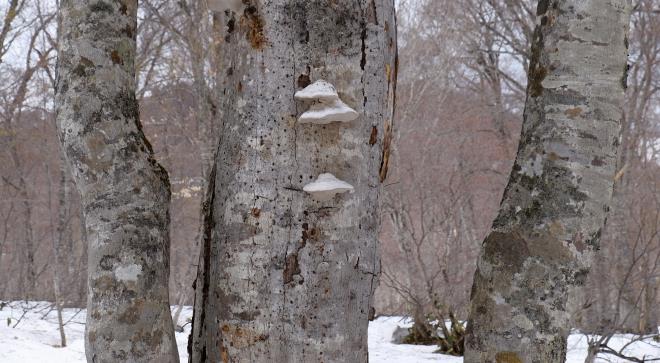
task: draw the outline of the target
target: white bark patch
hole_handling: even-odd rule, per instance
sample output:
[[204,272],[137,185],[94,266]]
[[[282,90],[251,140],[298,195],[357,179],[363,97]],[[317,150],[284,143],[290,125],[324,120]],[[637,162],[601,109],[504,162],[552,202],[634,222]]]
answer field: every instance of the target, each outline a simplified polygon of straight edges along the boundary
[[119,266],[115,267],[113,271],[116,278],[121,281],[136,282],[138,277],[142,271],[142,266],[135,264],[131,264],[129,265]]
[[314,102],[308,111],[304,112],[299,119],[299,123],[326,124],[333,122],[349,122],[358,118],[359,114],[340,99],[334,86],[326,81],[322,80],[318,81],[295,93],[294,98],[301,101],[310,101]]
[[534,177],[542,175],[543,171],[543,160],[542,155],[536,154],[534,159],[528,160],[522,167],[520,173],[526,175],[530,177]]
[[506,303],[506,300],[503,298],[501,294],[497,293],[495,293],[492,297],[496,304],[498,305],[502,305]]
[[264,149],[262,141],[262,138],[254,137],[248,137],[247,140],[247,144],[252,148],[256,150],[261,151]]
[[310,196],[319,201],[327,201],[332,199],[337,194],[348,192],[353,192],[354,190],[353,186],[344,181],[337,179],[333,174],[327,173],[319,175],[316,181],[313,182],[304,186],[302,190],[312,195]]
[[513,318],[513,323],[517,326],[525,330],[531,330],[535,327],[534,326],[533,322],[523,315],[515,315]]

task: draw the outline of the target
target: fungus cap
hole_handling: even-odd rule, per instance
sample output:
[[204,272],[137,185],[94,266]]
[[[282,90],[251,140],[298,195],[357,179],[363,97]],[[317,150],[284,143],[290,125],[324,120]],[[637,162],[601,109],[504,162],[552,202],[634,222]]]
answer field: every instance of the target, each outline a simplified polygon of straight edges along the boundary
[[299,91],[295,93],[294,97],[296,100],[309,101],[325,101],[327,102],[332,101],[340,99],[339,98],[337,91],[333,85],[328,82],[324,80],[318,80]]
[[299,123],[326,124],[333,122],[349,122],[358,118],[359,114],[338,98],[331,103],[316,103],[310,107],[310,109],[302,114],[299,119]]
[[328,173],[323,173],[318,176],[317,180],[304,186],[303,190],[311,195],[315,199],[319,201],[327,201],[332,199],[337,194],[348,192],[353,192],[354,188],[353,186],[346,182],[338,179],[332,174]]
[[294,94],[294,99],[302,101],[312,101],[313,103],[310,108],[299,117],[299,123],[326,124],[333,122],[349,122],[358,118],[359,114],[340,99],[334,86],[325,80],[319,80]]

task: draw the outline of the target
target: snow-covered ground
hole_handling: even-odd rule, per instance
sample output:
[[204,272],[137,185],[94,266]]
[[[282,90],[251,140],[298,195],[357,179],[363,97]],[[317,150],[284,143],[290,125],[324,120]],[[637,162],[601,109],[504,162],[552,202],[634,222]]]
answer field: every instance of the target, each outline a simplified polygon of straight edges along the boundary
[[[52,310],[50,303],[34,303],[12,302],[0,310],[0,363],[29,363],[33,362],[66,363],[85,362],[83,336],[84,330],[85,310],[66,309],[64,313],[65,327],[68,346],[60,349],[59,332],[57,328],[56,312]],[[397,326],[407,326],[407,321],[399,317],[381,317],[369,324],[369,346],[370,362],[379,363],[387,362],[406,363],[428,362],[461,363],[463,359],[432,353],[437,348],[429,346],[395,345],[390,342],[392,333]],[[582,363],[586,354],[586,337],[576,334],[569,337],[568,363]],[[630,346],[627,352],[638,357],[660,357],[660,342],[640,342]],[[186,325],[185,331],[176,335],[182,363],[187,361],[186,344],[191,325]],[[613,341],[611,347],[620,347],[629,341],[629,336],[618,336]],[[182,312],[181,321],[185,321],[193,315],[191,309],[187,307]],[[608,356],[609,362],[625,362]]]

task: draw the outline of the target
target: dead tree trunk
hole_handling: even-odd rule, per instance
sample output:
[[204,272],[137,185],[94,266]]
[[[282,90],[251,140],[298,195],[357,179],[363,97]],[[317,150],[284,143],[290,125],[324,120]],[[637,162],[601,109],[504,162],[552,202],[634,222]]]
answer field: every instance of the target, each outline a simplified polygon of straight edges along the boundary
[[137,0],[106,1],[102,0],[65,0],[60,5],[61,26],[56,94],[58,131],[61,144],[78,190],[81,194],[88,245],[88,301],[86,335],[86,353],[88,362],[178,362],[168,298],[169,250],[169,212],[170,190],[167,172],[154,160],[152,150],[141,129],[135,91],[135,65],[137,14]]
[[627,41],[630,6],[627,0],[598,1],[593,0],[540,0],[537,9],[538,22],[531,53],[524,124],[517,158],[496,219],[491,232],[484,242],[474,282],[465,358],[465,363],[488,362],[564,362],[569,324],[567,306],[572,290],[584,284],[594,252],[598,249],[601,231],[610,203],[617,156],[618,137],[622,114],[626,79]]
[[[222,64],[226,77],[222,86],[222,124],[214,177],[210,178],[205,231],[196,286],[195,313],[190,347],[192,362],[367,362],[367,328],[372,296],[380,272],[378,246],[378,203],[379,185],[385,176],[389,152],[396,73],[396,27],[392,0],[293,0],[253,1],[228,18]],[[296,120],[311,107],[323,108],[318,99],[297,101],[293,94],[320,80],[325,80],[336,87],[339,99],[357,111],[355,121],[305,125]],[[341,194],[324,201],[316,200],[302,189],[324,173],[331,173],[354,186],[354,194]],[[316,114],[306,114],[312,119],[332,114],[339,109],[330,108]]]

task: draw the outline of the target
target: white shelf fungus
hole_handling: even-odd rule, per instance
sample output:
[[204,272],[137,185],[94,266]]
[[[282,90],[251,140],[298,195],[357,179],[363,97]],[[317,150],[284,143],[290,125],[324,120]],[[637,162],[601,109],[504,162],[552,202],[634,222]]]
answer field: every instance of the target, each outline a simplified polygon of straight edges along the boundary
[[208,6],[209,10],[213,11],[220,12],[224,11],[228,9],[234,12],[238,13],[241,8],[242,8],[243,4],[243,0],[208,0]]
[[359,114],[340,99],[334,86],[325,80],[319,80],[294,94],[294,99],[302,101],[314,101],[309,110],[303,113],[299,119],[299,123],[326,124],[333,122],[349,122],[358,118]]
[[323,173],[318,176],[317,180],[304,186],[302,190],[312,195],[310,196],[319,201],[327,201],[332,199],[337,194],[345,193],[347,191],[352,193],[354,189],[353,186],[343,181],[336,178],[333,174],[327,173]]

